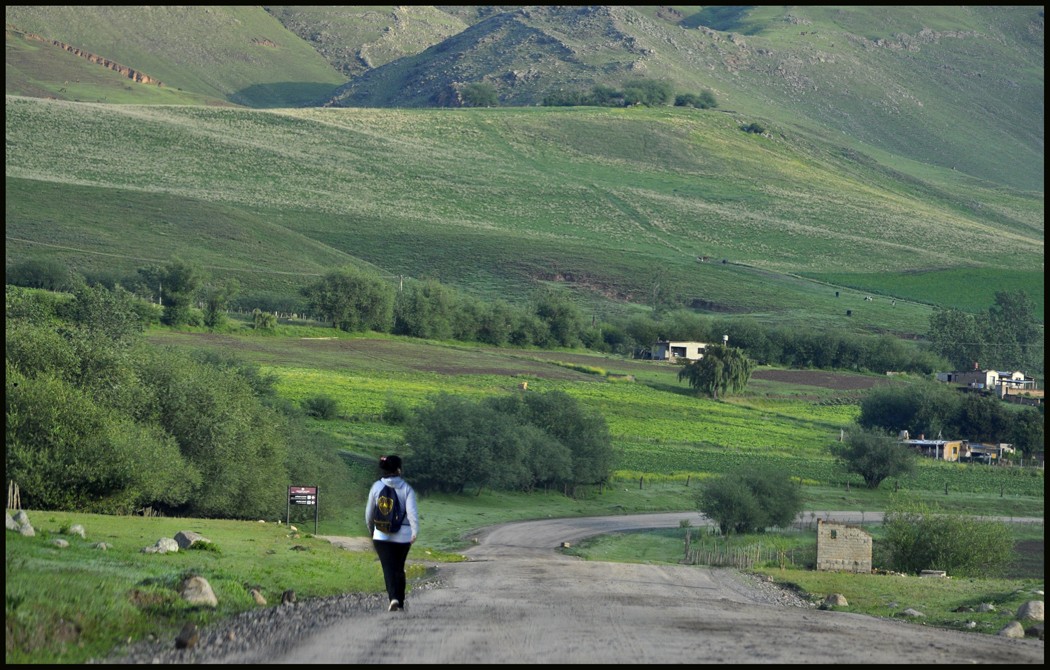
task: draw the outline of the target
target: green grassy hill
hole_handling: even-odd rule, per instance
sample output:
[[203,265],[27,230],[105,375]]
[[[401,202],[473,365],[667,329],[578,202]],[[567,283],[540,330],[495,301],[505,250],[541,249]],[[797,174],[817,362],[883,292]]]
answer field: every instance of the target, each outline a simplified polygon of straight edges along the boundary
[[[1037,305],[1042,305],[1042,197],[984,185],[949,171],[931,172],[928,182],[909,179],[841,146],[787,133],[766,137],[742,132],[730,114],[686,109],[515,108],[451,110],[308,109],[271,111],[175,106],[92,105],[7,97],[6,232],[9,264],[23,258],[58,258],[78,269],[125,271],[178,254],[201,262],[217,276],[236,276],[247,291],[291,291],[337,265],[367,262],[389,277],[432,277],[487,298],[522,301],[540,284],[562,286],[602,314],[648,307],[654,286],[663,285],[681,306],[790,324],[909,334],[925,333],[930,304],[973,306],[973,286],[957,281],[968,269],[1012,269]],[[910,273],[955,269],[945,280],[915,285]],[[995,274],[981,274],[990,291],[998,286]],[[866,292],[886,298],[864,302]]]
[[[311,47],[260,7],[236,6],[97,6],[5,6],[8,50],[6,93],[36,95],[35,90],[46,89],[49,95],[59,99],[128,103],[206,103],[211,100],[253,107],[282,107],[308,104],[345,82],[345,77]],[[70,77],[57,73],[56,48],[41,48],[54,40],[143,73],[178,93],[188,92],[193,94],[179,99],[157,99],[155,92],[130,99],[122,91],[128,80],[92,82],[92,86],[69,89]],[[21,53],[20,66],[12,73],[12,46]],[[84,84],[83,78],[73,74],[72,84]],[[27,38],[27,34],[38,36],[50,42]],[[154,88],[139,83],[131,88]]]
[[[23,7],[7,7],[6,267],[28,259],[57,259],[81,271],[133,274],[136,267],[180,256],[200,263],[217,278],[238,278],[245,296],[296,296],[299,287],[341,264],[367,265],[391,279],[432,277],[482,297],[522,302],[540,285],[566,288],[598,319],[648,309],[658,291],[680,307],[779,324],[920,336],[934,305],[984,312],[998,290],[1024,289],[1043,315],[1042,11],[1034,7],[367,7]],[[545,108],[533,106],[552,87],[618,86],[633,77],[667,78],[680,90],[713,90],[720,108]],[[487,81],[498,88],[502,107],[490,109],[390,109],[433,104],[432,97],[472,81]],[[83,56],[104,58],[163,82],[140,84]],[[297,108],[324,98],[385,108]],[[749,123],[761,124],[765,134],[741,132]]]
[[628,7],[521,7],[480,17],[466,30],[420,52],[382,65],[348,81],[333,97],[334,105],[396,107],[447,105],[467,83],[483,81],[496,87],[502,105],[533,105],[555,90],[589,91],[594,84],[617,87],[634,78],[667,79],[680,92],[714,91],[721,108],[767,119],[782,128],[832,134],[839,141],[1029,189],[1042,189],[1043,19],[1040,8],[944,7],[684,7],[672,12]]
[[[722,108],[794,131],[816,133],[874,156],[911,173],[907,161],[935,165],[1024,190],[1043,190],[1043,12],[1042,7],[934,6],[456,6],[84,7],[6,6],[8,54],[7,93],[97,102],[204,104],[214,102],[260,107],[312,105],[411,107],[457,104],[458,92],[467,84],[486,81],[497,89],[501,105],[535,105],[554,90],[589,90],[595,84],[617,87],[634,78],[667,79],[681,92],[713,91]],[[106,81],[70,70],[71,55],[49,45],[50,39],[157,78],[174,92],[162,98],[124,80]]]

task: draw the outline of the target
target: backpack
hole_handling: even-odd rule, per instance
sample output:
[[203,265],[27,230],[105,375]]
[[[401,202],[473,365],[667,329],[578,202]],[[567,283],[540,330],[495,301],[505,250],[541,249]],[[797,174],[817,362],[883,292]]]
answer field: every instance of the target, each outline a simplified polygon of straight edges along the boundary
[[373,524],[376,529],[388,534],[398,532],[405,518],[406,514],[394,488],[389,485],[385,485],[378,495],[373,511]]

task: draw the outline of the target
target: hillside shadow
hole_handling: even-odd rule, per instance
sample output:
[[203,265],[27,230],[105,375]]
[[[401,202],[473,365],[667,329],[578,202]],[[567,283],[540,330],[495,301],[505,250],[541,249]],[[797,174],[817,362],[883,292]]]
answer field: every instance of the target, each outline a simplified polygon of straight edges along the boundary
[[679,24],[688,28],[696,28],[702,25],[713,30],[726,31],[747,32],[741,28],[745,25],[744,20],[752,6],[708,6],[702,10],[683,19]]
[[229,95],[227,99],[231,102],[241,105],[256,108],[303,107],[319,107],[329,100],[340,85],[316,82],[281,82],[275,83],[253,85],[239,90]]

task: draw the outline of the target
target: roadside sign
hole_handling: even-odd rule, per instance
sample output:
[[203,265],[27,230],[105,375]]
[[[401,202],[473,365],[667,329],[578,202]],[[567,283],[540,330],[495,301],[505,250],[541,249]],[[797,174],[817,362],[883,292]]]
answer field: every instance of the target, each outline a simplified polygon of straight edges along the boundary
[[288,489],[289,493],[289,503],[295,505],[317,505],[317,487],[290,486]]
[[312,506],[314,509],[314,533],[317,534],[318,510],[318,487],[314,486],[288,486],[288,503],[286,511],[286,520],[291,525],[291,515],[290,511],[292,505],[303,506]]

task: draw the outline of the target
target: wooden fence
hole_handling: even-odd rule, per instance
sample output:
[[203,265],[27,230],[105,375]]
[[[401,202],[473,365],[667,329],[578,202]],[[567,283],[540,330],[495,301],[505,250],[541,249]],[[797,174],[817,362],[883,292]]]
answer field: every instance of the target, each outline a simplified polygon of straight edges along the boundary
[[691,532],[687,531],[685,539],[685,554],[683,563],[690,565],[703,565],[744,569],[750,569],[759,564],[775,564],[782,568],[800,565],[807,557],[812,559],[812,552],[802,548],[784,549],[775,546],[758,543],[741,547],[731,547],[721,541],[702,541],[695,545],[692,541]]

